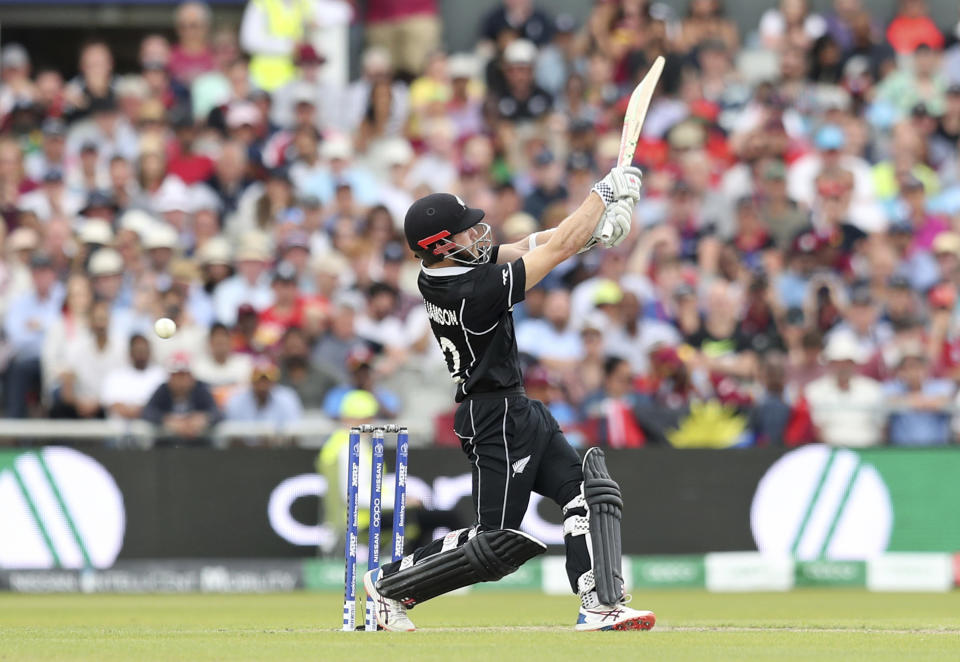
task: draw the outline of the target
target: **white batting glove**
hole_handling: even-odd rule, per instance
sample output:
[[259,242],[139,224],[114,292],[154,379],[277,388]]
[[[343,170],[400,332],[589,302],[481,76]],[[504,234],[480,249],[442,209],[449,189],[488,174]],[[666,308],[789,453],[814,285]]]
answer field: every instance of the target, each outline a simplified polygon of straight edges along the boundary
[[603,213],[591,237],[579,252],[584,252],[598,245],[609,248],[619,245],[629,234],[631,229],[634,207],[632,198],[626,197],[615,202],[608,206]]
[[606,206],[623,198],[632,198],[634,205],[639,200],[642,181],[642,175],[639,169],[632,166],[624,167],[616,166],[608,174],[593,186],[591,190],[599,195]]

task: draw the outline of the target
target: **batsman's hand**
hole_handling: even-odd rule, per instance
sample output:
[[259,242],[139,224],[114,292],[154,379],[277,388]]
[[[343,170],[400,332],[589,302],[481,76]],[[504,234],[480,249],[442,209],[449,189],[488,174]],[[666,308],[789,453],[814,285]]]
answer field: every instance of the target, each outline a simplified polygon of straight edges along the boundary
[[591,249],[598,244],[606,248],[610,248],[619,245],[630,233],[635,204],[632,198],[625,197],[607,206],[598,223],[591,237],[579,252],[581,253]]
[[599,195],[606,206],[624,198],[630,198],[635,206],[639,199],[642,182],[642,173],[638,168],[631,166],[622,167],[618,166],[610,170],[608,174],[593,186],[591,190]]

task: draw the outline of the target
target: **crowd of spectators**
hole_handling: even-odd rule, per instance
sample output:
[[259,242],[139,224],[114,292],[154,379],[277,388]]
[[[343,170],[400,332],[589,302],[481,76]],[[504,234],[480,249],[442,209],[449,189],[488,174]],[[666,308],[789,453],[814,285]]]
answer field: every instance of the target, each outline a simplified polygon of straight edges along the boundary
[[[648,0],[597,0],[582,22],[526,0],[504,0],[478,26],[475,50],[445,54],[436,0],[401,3],[368,2],[360,77],[344,83],[324,74],[328,57],[309,31],[351,20],[353,7],[337,0],[252,0],[240,26],[216,25],[209,6],[187,1],[173,13],[174,40],[159,32],[142,37],[137,70],[117,71],[110,43],[93,39],[82,46],[74,73],[32,66],[38,46],[7,43],[0,54],[0,175],[3,416],[146,419],[181,438],[196,438],[220,419],[295,422],[308,411],[336,416],[346,395],[358,389],[374,394],[380,418],[435,420],[437,442],[451,441],[452,386],[415,287],[419,266],[402,240],[403,215],[414,198],[447,190],[482,209],[500,241],[557,225],[616,160],[622,118],[631,89],[658,55],[667,63],[635,156],[646,177],[631,236],[615,250],[587,252],[566,262],[513,310],[530,395],[544,400],[575,442],[618,447],[776,445],[822,441],[843,446],[951,444],[960,360],[960,25],[943,30],[929,18],[925,0],[901,0],[893,17],[877,16],[863,0],[835,0],[825,13],[814,13],[805,0],[773,1],[754,30],[741,32],[718,0],[691,0],[685,14]],[[150,331],[161,315],[177,321],[178,333],[164,341]]]

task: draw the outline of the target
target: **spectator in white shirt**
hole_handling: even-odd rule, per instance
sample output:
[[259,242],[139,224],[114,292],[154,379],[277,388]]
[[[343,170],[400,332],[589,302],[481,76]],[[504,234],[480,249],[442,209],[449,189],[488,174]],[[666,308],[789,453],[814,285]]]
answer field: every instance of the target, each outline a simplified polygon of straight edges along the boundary
[[228,326],[232,326],[236,321],[238,308],[244,304],[251,304],[258,313],[273,303],[273,292],[267,267],[270,256],[263,246],[249,245],[241,248],[236,255],[236,274],[220,283],[214,293],[214,304],[217,320]]
[[124,345],[110,334],[110,304],[106,301],[99,301],[94,303],[90,311],[89,322],[90,333],[78,335],[67,348],[66,368],[60,379],[60,385],[54,392],[54,399],[51,415],[56,418],[103,418],[101,398],[105,376],[126,364],[126,354]]
[[519,350],[533,356],[548,367],[555,368],[571,367],[581,356],[583,351],[580,335],[570,324],[570,296],[568,290],[556,289],[549,291],[544,302],[544,317],[540,319],[528,319],[521,322],[516,331]]
[[158,364],[151,362],[151,349],[149,341],[142,334],[134,334],[129,340],[129,364],[115,368],[107,374],[103,382],[101,397],[101,403],[108,415],[112,417],[132,420],[140,418],[144,406],[156,390],[166,380],[166,371]]
[[817,431],[819,441],[836,446],[864,447],[882,444],[886,420],[884,393],[882,385],[877,381],[857,374],[858,365],[865,360],[861,347],[851,333],[838,333],[830,337],[823,355],[829,363],[828,373],[807,385],[803,393],[809,405],[811,417]]
[[250,355],[233,351],[231,333],[224,324],[216,323],[209,330],[208,353],[198,357],[194,362],[194,375],[209,386],[218,404],[223,405],[238,388],[248,383],[254,363]]

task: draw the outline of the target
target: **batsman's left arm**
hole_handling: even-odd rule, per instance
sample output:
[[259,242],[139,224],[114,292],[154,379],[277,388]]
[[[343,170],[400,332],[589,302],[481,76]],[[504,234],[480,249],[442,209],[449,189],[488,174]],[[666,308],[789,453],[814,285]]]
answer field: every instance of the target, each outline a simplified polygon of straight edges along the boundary
[[556,228],[536,232],[529,235],[525,238],[508,244],[502,244],[498,246],[497,263],[502,264],[514,261],[521,258],[539,245],[545,244],[555,232]]

